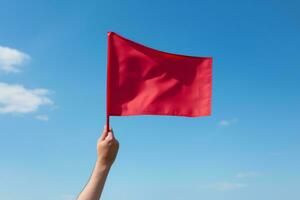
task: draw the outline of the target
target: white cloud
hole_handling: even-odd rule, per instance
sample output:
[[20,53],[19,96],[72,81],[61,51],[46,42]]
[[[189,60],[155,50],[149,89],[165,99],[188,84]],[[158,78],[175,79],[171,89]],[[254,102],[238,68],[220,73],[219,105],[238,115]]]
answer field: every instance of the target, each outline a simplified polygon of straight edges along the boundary
[[221,120],[218,125],[222,127],[227,127],[231,125],[236,124],[238,121],[238,119],[236,118],[228,120]]
[[258,173],[256,172],[240,172],[236,174],[236,177],[239,178],[245,178],[254,177],[258,175]]
[[37,120],[44,121],[49,121],[49,117],[46,115],[38,115],[35,117]]
[[16,49],[13,49],[8,47],[0,46],[0,72],[1,70],[7,73],[15,73],[20,71],[20,69],[19,69],[26,61],[30,59],[30,56],[25,53],[20,51]]
[[53,104],[52,100],[48,98],[49,92],[47,89],[38,88],[36,89],[27,89],[22,85],[2,83],[0,81],[0,113],[27,113],[37,111],[40,106]]

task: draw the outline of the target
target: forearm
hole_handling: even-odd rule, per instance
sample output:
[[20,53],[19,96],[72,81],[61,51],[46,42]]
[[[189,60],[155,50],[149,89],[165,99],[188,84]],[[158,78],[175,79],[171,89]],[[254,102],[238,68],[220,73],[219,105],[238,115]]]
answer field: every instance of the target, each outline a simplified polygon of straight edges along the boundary
[[107,177],[110,169],[110,167],[102,165],[98,162],[96,162],[95,166],[89,181],[83,190],[80,194],[77,200],[99,200]]

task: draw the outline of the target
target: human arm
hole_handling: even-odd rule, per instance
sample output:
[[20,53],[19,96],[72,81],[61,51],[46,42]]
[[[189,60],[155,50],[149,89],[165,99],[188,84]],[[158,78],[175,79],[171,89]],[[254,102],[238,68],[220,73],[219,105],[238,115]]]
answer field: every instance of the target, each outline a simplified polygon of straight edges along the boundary
[[111,129],[107,131],[105,126],[102,134],[97,143],[97,148],[98,156],[94,169],[90,178],[88,182],[83,190],[79,195],[77,199],[78,200],[99,200],[105,184],[106,179],[109,173],[111,167],[117,155],[119,147],[119,143],[117,139],[115,139],[113,132]]

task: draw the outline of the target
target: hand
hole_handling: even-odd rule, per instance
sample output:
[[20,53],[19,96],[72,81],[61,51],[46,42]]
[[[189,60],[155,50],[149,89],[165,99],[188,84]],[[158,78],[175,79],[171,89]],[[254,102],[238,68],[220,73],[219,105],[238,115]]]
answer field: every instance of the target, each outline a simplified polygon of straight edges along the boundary
[[112,129],[111,128],[108,132],[106,129],[107,129],[106,126],[105,126],[101,136],[98,141],[97,144],[98,159],[97,162],[100,166],[106,168],[110,168],[112,165],[117,155],[119,147],[119,143],[117,139],[115,139]]

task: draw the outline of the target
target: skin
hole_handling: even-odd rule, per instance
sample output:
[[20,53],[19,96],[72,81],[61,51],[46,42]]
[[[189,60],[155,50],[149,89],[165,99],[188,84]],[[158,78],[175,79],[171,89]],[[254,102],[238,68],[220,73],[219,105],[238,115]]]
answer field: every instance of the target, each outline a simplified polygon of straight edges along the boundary
[[115,139],[112,129],[108,130],[107,130],[106,126],[105,126],[101,136],[98,140],[97,145],[97,150],[98,156],[94,169],[90,178],[88,182],[85,187],[79,195],[77,199],[78,200],[99,200],[105,184],[106,179],[117,155],[119,147],[119,143],[117,139]]

